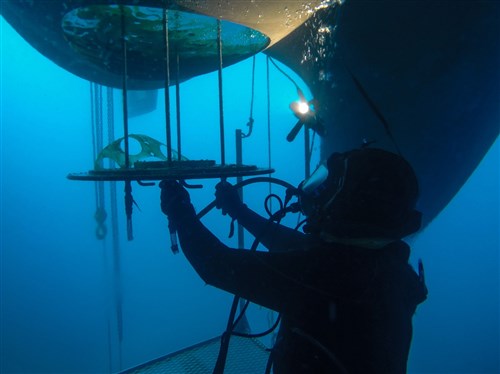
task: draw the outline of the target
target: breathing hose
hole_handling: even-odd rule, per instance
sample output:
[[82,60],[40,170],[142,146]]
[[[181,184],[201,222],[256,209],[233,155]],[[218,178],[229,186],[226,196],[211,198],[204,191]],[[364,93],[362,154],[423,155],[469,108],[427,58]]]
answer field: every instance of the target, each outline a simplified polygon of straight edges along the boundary
[[[232,331],[239,321],[245,312],[249,304],[248,300],[239,316],[235,319],[237,309],[237,305],[240,297],[235,295],[228,320],[226,331],[222,334],[221,341],[221,345],[215,368],[212,374],[223,374],[229,346],[231,335],[249,338],[257,338],[265,336],[275,330],[279,324],[281,319],[281,313],[278,317],[272,327],[262,333],[254,334],[245,334]],[[296,334],[315,346],[326,355],[337,368],[340,373],[347,374],[347,371],[343,365],[331,351],[310,335],[297,328],[292,328],[292,332]],[[243,181],[233,186],[236,188],[241,188],[247,185],[261,182],[274,183],[293,191],[296,188],[283,180],[271,177],[257,177]],[[276,217],[279,223],[284,213],[294,210],[287,207],[289,196],[279,211],[270,216],[269,221],[271,223]],[[197,214],[198,218],[202,217],[212,209],[216,205],[214,201]],[[273,363],[273,351],[272,349],[266,366],[265,373],[270,373]],[[255,251],[259,242],[257,237],[252,245],[251,251]]]
[[[226,329],[221,337],[221,345],[215,367],[214,366],[213,374],[223,374],[225,366],[231,335],[235,335],[247,337],[259,337],[264,336],[273,331],[279,325],[280,318],[278,318],[274,325],[268,330],[261,334],[256,334],[252,335],[248,334],[240,334],[233,332],[233,329],[245,311],[245,310],[248,305],[248,301],[243,311],[242,309],[239,317],[235,319],[236,315],[237,307],[240,297],[236,295],[233,300],[229,317]],[[280,179],[272,177],[255,177],[243,181],[233,186],[238,189],[251,184],[258,183],[274,183],[282,186],[288,189],[295,189],[294,186]],[[215,207],[216,203],[215,200],[197,214],[198,219],[202,217]],[[277,215],[279,220],[280,214],[286,209],[280,209],[279,211],[270,217],[269,222],[272,222]],[[259,242],[258,238],[256,238],[252,246],[251,251],[255,251]]]
[[[239,189],[251,184],[260,183],[272,183],[280,185],[288,189],[295,189],[295,187],[289,183],[280,179],[272,177],[256,177],[248,179],[234,185],[235,188]],[[214,200],[204,208],[197,214],[197,218],[201,218],[205,215],[212,209],[216,206],[216,201]]]

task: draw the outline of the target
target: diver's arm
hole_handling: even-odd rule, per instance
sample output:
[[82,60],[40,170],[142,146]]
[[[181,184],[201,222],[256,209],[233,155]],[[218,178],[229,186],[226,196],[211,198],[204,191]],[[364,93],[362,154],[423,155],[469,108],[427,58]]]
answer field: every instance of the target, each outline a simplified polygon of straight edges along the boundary
[[271,221],[261,216],[249,208],[245,205],[238,211],[233,218],[236,218],[239,223],[255,237],[267,248],[272,252],[279,252],[293,250],[306,250],[310,245],[308,236],[298,231],[277,223]]
[[317,259],[308,251],[299,251],[276,253],[257,252],[229,248],[218,240],[194,215],[195,214],[185,214],[181,222],[176,223],[181,248],[186,257],[198,274],[206,283],[242,297],[256,303],[280,312],[296,313],[303,303],[309,301],[313,304],[321,295],[321,291],[315,289],[314,285],[305,283],[303,274],[315,274],[307,269],[317,266]]
[[241,200],[236,188],[226,181],[222,181],[216,185],[216,207],[222,210],[222,214],[228,214],[235,219],[265,246],[272,252],[278,252],[290,250],[300,250],[308,247],[308,236],[282,225],[277,224],[262,217],[246,206]]
[[[332,257],[328,250],[327,256],[318,256],[318,252],[306,251],[296,251],[269,253],[230,249],[218,240],[198,219],[188,193],[180,184],[174,181],[165,180],[160,183],[161,191],[161,209],[167,216],[172,226],[176,228],[182,250],[189,261],[200,276],[205,282],[275,310],[291,313],[302,305],[304,300],[312,302],[321,296],[321,292],[316,290],[325,286],[324,281],[318,283],[317,270],[318,266],[325,266]],[[328,275],[332,271],[340,274],[342,268],[337,269],[329,268]],[[331,287],[331,282],[326,282],[327,286]]]

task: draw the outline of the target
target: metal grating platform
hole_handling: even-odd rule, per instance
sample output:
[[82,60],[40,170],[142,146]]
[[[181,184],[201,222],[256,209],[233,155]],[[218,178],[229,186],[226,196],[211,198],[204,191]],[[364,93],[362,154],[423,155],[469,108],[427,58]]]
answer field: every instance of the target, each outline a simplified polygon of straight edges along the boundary
[[[166,373],[185,374],[212,374],[219,351],[220,343],[220,338],[217,337],[151,361],[125,371],[120,374],[162,374]],[[258,340],[233,336],[231,339],[224,374],[257,374],[264,373],[269,355],[269,353],[264,345]]]
[[71,173],[66,177],[71,180],[88,181],[132,181],[136,180],[143,181],[157,181],[165,179],[172,180],[204,179],[217,178],[238,177],[262,175],[273,173],[275,169],[267,168],[258,168],[252,165],[242,165],[228,164],[224,165],[208,164],[202,161],[180,161],[169,164],[165,162],[143,162],[134,164],[134,168],[126,169],[112,169],[92,170],[88,172],[76,173]]

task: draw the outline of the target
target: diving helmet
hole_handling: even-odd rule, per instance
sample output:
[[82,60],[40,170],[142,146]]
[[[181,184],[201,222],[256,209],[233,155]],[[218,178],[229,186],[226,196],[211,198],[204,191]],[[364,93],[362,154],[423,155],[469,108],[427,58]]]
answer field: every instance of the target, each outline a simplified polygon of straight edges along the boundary
[[418,194],[418,182],[414,171],[410,164],[401,156],[381,149],[363,148],[342,153],[334,153],[314,171],[310,177],[300,184],[299,200],[302,212],[307,216],[308,221],[304,228],[305,232],[324,232],[339,237],[372,237],[401,238],[417,231],[421,224],[421,213],[415,210]]

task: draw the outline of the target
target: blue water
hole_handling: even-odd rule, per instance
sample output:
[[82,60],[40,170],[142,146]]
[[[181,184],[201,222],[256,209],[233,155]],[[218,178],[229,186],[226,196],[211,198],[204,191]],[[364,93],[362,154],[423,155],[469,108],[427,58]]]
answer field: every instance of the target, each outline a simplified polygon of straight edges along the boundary
[[[134,197],[142,210],[134,213],[134,241],[126,242],[121,184],[118,188],[120,242],[122,259],[123,321],[123,339],[119,343],[111,268],[111,246],[109,240],[100,243],[94,236],[94,187],[92,183],[69,181],[65,176],[70,172],[86,171],[92,168],[89,92],[89,83],[66,72],[38,53],[1,19],[1,315],[1,373],[100,373],[123,369],[218,335],[224,330],[232,296],[204,285],[181,255],[174,256],[170,251],[165,218],[159,212],[159,187],[134,187]],[[500,152],[497,140],[472,176],[446,208],[420,235],[411,239],[414,260],[423,258],[430,295],[417,311],[413,344],[409,364],[409,373],[499,373],[499,216]],[[219,159],[216,76],[212,74],[186,82],[182,87],[184,153],[187,157]],[[297,185],[303,177],[302,140],[289,144],[284,140],[295,120],[287,105],[296,98],[295,88],[274,69],[271,76],[272,162],[276,176]],[[234,160],[233,132],[236,128],[246,129],[250,105],[251,64],[247,61],[225,71],[225,107],[228,160]],[[267,166],[267,124],[264,57],[259,56],[257,71],[254,135],[244,142],[244,163]],[[164,119],[160,99],[158,111],[130,121],[132,132],[145,133],[162,140]],[[228,235],[229,221],[212,211],[204,222],[222,238]],[[212,200],[214,181],[207,181],[203,190],[191,193],[195,206],[199,209]],[[249,188],[247,195],[249,205],[262,212],[262,199],[268,192],[267,185]],[[249,314],[256,329],[267,325],[267,311],[254,306]]]

